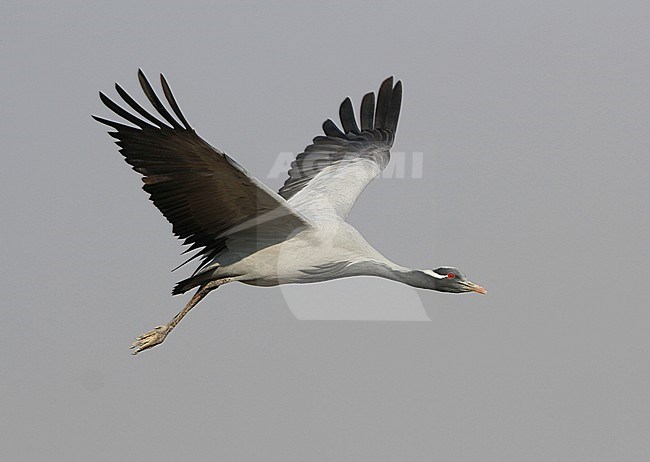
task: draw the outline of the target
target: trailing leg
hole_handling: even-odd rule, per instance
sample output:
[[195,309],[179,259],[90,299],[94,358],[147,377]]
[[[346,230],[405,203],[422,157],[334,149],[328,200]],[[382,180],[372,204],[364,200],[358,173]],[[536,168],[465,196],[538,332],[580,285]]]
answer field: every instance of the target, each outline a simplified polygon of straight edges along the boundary
[[152,330],[136,338],[136,342],[134,342],[130,348],[134,350],[132,354],[135,355],[143,351],[151,348],[163,342],[167,336],[180,322],[186,314],[210,292],[215,289],[224,284],[239,279],[234,277],[210,281],[202,285],[192,297],[186,305],[170,322],[163,326],[158,326]]

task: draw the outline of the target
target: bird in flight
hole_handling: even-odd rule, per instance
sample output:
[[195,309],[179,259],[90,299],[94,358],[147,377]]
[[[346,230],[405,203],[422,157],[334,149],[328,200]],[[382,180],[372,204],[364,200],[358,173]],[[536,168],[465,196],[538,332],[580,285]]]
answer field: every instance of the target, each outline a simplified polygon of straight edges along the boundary
[[346,219],[361,192],[388,164],[401,109],[402,85],[391,77],[382,82],[376,97],[371,91],[362,98],[358,124],[350,98],[345,98],[339,109],[340,127],[328,118],[323,125],[324,135],[316,136],[290,166],[289,177],[277,193],[252,176],[233,159],[198,136],[181,111],[164,76],[159,76],[163,94],[174,115],[166,108],[143,73],[138,70],[139,83],[157,115],[145,109],[116,83],[116,91],[130,109],[125,109],[100,92],[100,99],[108,108],[131,125],[93,116],[95,120],[112,128],[110,132],[126,161],[134,170],[142,175],[143,189],[150,195],[150,199],[172,225],[173,233],[190,247],[185,252],[198,251],[185,264],[196,258],[201,261],[192,276],[179,282],[172,291],[174,295],[198,288],[184,308],[168,323],[137,337],[131,348],[134,355],[162,343],[185,315],[211,291],[227,283],[235,281],[255,286],[275,286],[281,284],[318,282],[353,276],[379,276],[418,288],[455,293],[475,292],[485,294],[484,288],[472,282],[457,268],[445,266],[434,269],[411,269],[392,262],[372,247]]

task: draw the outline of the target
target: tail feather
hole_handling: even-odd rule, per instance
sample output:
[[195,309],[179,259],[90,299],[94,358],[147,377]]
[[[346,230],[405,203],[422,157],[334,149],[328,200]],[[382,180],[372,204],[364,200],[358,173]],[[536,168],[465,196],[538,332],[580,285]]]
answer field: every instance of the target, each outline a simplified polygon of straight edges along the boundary
[[174,287],[172,291],[172,295],[179,295],[184,293],[196,287],[200,286],[212,277],[204,273],[203,273],[201,274],[195,275],[183,280],[179,281]]

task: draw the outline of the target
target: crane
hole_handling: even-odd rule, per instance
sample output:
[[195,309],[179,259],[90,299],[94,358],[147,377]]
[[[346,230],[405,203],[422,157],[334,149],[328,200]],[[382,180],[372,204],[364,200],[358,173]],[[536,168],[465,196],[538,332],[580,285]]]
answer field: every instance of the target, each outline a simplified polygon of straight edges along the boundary
[[100,92],[100,99],[110,110],[131,125],[92,115],[94,119],[112,129],[109,133],[115,140],[127,163],[142,176],[143,187],[154,204],[171,224],[173,233],[196,253],[181,266],[199,257],[199,266],[190,277],[177,283],[171,294],[182,294],[197,287],[197,290],[182,310],[166,324],[137,337],[131,348],[134,355],[162,343],[188,312],[214,289],[231,282],[266,287],[282,284],[318,282],[353,276],[378,276],[418,288],[454,293],[473,292],[487,294],[484,288],[468,280],[465,274],[455,267],[444,266],[433,269],[411,269],[392,262],[370,245],[346,219],[361,192],[388,164],[401,109],[402,83],[390,77],[382,83],[376,96],[371,92],[362,97],[358,125],[350,98],[346,98],[339,107],[340,128],[330,118],[323,123],[323,135],[317,136],[292,163],[287,180],[277,193],[252,176],[232,158],[202,139],[183,115],[164,76],[159,75],[163,94],[174,115],[170,113],[156,93],[143,72],[139,69],[138,78],[144,94],[158,114],[146,110],[119,85],[114,85],[118,94],[131,110],[127,110]]

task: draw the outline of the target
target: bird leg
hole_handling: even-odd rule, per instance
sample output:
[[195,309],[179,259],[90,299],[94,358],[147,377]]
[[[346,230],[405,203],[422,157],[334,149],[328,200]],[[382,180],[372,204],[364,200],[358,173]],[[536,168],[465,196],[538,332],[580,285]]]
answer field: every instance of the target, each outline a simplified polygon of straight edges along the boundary
[[141,352],[162,343],[170,332],[178,325],[185,315],[211,291],[226,283],[236,280],[238,278],[223,278],[225,279],[214,280],[202,285],[192,297],[186,305],[170,322],[163,326],[157,326],[154,329],[139,336],[130,348],[134,350],[132,354],[136,355]]

